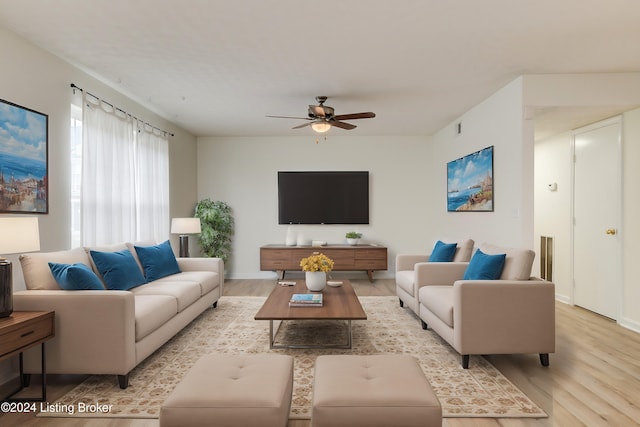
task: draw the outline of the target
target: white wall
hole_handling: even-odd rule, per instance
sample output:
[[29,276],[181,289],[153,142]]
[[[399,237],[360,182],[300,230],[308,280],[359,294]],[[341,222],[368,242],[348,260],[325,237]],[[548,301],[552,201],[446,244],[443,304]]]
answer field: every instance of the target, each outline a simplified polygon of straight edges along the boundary
[[[571,171],[571,132],[566,132],[541,141],[537,141],[535,145],[535,182],[534,186],[535,208],[535,224],[534,228],[535,244],[535,250],[539,255],[540,236],[549,236],[554,238],[554,253],[553,280],[556,286],[555,290],[557,299],[566,303],[571,302],[571,259],[570,255],[571,223],[571,188],[572,184]],[[549,191],[548,187],[549,183],[557,183],[557,191]],[[538,262],[534,266],[534,273],[539,276],[540,266]]]
[[[436,134],[433,139],[434,168],[430,173],[430,181],[439,195],[431,206],[428,225],[430,238],[436,238],[443,234],[453,234],[457,237],[470,237],[478,244],[488,242],[500,245],[533,248],[533,128],[531,123],[523,119],[522,106],[522,79],[518,78],[466,113]],[[446,163],[490,145],[494,145],[494,212],[447,212],[445,199],[442,195],[446,190]],[[456,136],[455,125],[459,121],[462,125],[462,133]]]
[[623,114],[622,148],[623,154],[623,207],[623,225],[622,229],[623,247],[623,311],[619,323],[640,333],[640,281],[638,277],[638,271],[636,267],[640,258],[640,220],[640,197],[639,199],[640,168],[638,168],[638,159],[640,159],[640,108]]
[[363,242],[379,243],[388,247],[389,269],[387,273],[377,272],[376,277],[390,276],[395,269],[395,255],[400,252],[426,253],[433,245],[429,214],[430,206],[439,198],[445,200],[445,193],[438,191],[432,182],[433,158],[428,137],[378,137],[334,136],[345,132],[331,131],[326,140],[321,139],[317,145],[313,136],[208,138],[198,138],[198,199],[208,198],[227,202],[233,210],[236,227],[232,258],[227,267],[229,277],[240,278],[275,277],[273,272],[259,272],[259,246],[271,243],[285,243],[287,225],[278,225],[277,194],[277,170],[366,170],[370,172],[370,224],[358,226],[324,225],[310,226],[298,225],[292,227],[309,239],[324,240],[330,243],[343,243],[346,231],[355,230],[363,233]]
[[[0,69],[0,98],[49,115],[48,167],[49,179],[49,215],[38,215],[42,252],[66,249],[70,247],[70,156],[69,152],[70,130],[70,107],[72,96],[71,83],[91,92],[132,114],[160,128],[176,134],[170,140],[170,178],[171,216],[191,216],[196,198],[196,174],[194,165],[196,156],[196,138],[190,134],[69,64],[31,44],[10,32],[0,28],[0,51],[3,59]],[[25,289],[22,274],[16,256],[8,256],[14,263],[14,290]],[[177,238],[173,237],[174,243],[177,248]]]
[[[229,264],[229,277],[245,278],[258,277],[275,277],[272,272],[259,272],[259,246],[271,243],[284,243],[286,226],[277,225],[277,170],[369,170],[371,182],[371,224],[367,226],[294,226],[309,238],[336,243],[344,242],[344,233],[354,227],[364,234],[364,241],[379,243],[389,248],[389,269],[386,275],[377,272],[377,277],[392,276],[395,268],[395,256],[399,253],[427,253],[437,239],[473,238],[478,244],[485,241],[503,245],[533,248],[533,125],[522,118],[522,79],[517,79],[454,122],[462,121],[462,135],[455,136],[453,123],[432,137],[383,137],[331,136],[317,145],[313,136],[249,138],[198,138],[198,197],[226,201],[232,207],[236,221],[236,234],[233,244],[233,259]],[[494,146],[494,173],[495,211],[491,213],[470,212],[448,213],[446,206],[446,163],[490,145]]]

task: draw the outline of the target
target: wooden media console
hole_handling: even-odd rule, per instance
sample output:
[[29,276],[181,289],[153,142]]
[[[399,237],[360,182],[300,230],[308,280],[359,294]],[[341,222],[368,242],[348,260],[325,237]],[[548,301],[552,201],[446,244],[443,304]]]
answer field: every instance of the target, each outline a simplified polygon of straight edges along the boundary
[[370,281],[373,282],[373,272],[379,270],[387,270],[387,247],[372,245],[342,245],[308,246],[289,246],[277,244],[271,244],[260,247],[260,271],[276,271],[281,280],[287,270],[301,271],[300,260],[309,256],[314,252],[321,252],[334,261],[333,271],[366,271]]

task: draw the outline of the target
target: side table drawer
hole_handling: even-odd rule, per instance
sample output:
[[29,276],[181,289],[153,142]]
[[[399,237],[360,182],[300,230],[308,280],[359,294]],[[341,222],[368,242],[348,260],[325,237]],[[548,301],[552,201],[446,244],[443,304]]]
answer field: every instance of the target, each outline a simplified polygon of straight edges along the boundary
[[48,318],[44,318],[42,319],[29,322],[4,334],[0,335],[0,348],[4,349],[6,348],[14,350],[26,347],[47,337],[53,335],[53,322]]

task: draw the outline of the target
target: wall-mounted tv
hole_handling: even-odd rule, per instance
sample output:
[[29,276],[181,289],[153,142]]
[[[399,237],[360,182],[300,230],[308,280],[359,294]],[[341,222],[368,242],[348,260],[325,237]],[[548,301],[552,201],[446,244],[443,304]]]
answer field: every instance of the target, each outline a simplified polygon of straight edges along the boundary
[[279,224],[369,224],[369,171],[278,171],[278,202]]

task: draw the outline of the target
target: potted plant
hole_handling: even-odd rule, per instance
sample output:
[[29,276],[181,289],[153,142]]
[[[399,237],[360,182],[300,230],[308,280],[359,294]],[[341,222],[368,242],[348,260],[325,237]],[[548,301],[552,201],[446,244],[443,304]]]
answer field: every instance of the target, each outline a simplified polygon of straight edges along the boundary
[[332,270],[334,266],[334,262],[324,254],[319,252],[314,252],[309,257],[303,258],[300,262],[300,266],[305,273],[305,280],[307,288],[311,291],[319,291],[323,290],[326,284],[326,274]]
[[362,234],[357,232],[352,231],[345,234],[346,239],[347,237],[347,241],[349,245],[357,245],[359,240],[362,236]]
[[231,248],[232,238],[234,231],[234,222],[231,209],[225,202],[219,201],[213,201],[207,198],[197,203],[194,216],[200,218],[201,222],[201,233],[199,237],[200,245],[205,256],[210,257],[220,257],[226,264],[231,254]]

